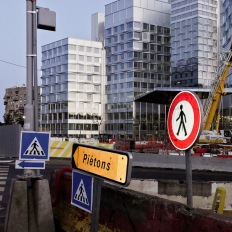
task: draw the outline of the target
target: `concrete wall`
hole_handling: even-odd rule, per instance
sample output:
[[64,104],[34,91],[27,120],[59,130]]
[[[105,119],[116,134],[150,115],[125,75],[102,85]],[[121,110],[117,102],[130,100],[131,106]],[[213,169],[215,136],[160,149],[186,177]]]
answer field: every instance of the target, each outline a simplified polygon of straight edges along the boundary
[[[223,215],[213,214],[210,212],[205,210],[195,209],[190,210],[187,206],[183,204],[144,194],[123,188],[106,184],[102,188],[100,215],[100,222],[99,231],[123,231],[128,232],[132,231],[161,232],[171,232],[175,231],[182,232],[194,232],[198,231],[205,232],[227,232],[231,231],[232,225],[232,219]],[[61,227],[66,231],[74,232],[77,231],[89,231],[90,219],[90,214],[70,204],[71,192],[71,173],[66,173],[62,176],[61,187],[61,202],[54,208],[54,216],[59,222]],[[56,191],[55,178],[57,173],[53,171],[51,183],[51,193],[54,198]]]
[[[131,164],[135,167],[146,167],[169,168],[180,169],[185,170],[186,168],[185,160],[185,156],[168,155],[158,154],[136,153],[132,153],[133,155],[133,164]],[[232,172],[232,158],[228,158],[208,157],[193,157],[192,155],[191,159],[192,163],[192,169],[195,170],[206,170],[215,171]]]
[[[186,196],[186,182],[173,181],[159,180],[132,180],[130,184],[127,188],[128,189],[158,197],[165,199],[176,201],[180,203],[186,204],[187,201]],[[232,206],[231,202],[232,196],[232,183],[228,182],[203,182],[192,182],[193,194],[193,207],[202,209],[211,210],[214,197],[217,187],[223,187],[226,191],[226,196],[224,209],[226,214],[228,211],[232,211]]]

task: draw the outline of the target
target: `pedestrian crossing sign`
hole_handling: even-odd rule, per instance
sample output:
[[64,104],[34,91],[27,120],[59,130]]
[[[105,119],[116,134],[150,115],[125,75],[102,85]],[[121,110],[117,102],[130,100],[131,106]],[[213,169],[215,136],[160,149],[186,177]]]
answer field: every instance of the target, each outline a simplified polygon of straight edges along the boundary
[[92,205],[93,185],[93,179],[92,177],[82,173],[75,170],[73,170],[72,175],[72,191],[71,204],[86,211],[90,213],[92,212]]
[[43,161],[49,160],[49,146],[50,136],[50,132],[36,132],[22,131],[21,134],[20,153],[20,159],[23,160],[29,160],[33,159],[40,160],[45,160]]

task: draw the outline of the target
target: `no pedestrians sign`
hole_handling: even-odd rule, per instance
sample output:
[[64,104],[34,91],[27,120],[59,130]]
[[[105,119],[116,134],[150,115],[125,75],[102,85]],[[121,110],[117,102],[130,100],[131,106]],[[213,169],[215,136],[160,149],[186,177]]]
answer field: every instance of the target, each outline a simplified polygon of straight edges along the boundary
[[195,93],[188,91],[183,91],[178,94],[173,100],[170,106],[167,123],[168,132],[170,139],[172,143],[177,149],[182,150],[186,150],[192,147],[200,135],[202,129],[203,121],[203,113],[202,106],[201,102],[199,98]]

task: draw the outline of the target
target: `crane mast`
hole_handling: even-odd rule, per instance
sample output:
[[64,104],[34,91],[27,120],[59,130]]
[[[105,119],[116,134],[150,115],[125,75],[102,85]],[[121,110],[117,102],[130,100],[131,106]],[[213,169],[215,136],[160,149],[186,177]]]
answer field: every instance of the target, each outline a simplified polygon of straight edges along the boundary
[[218,68],[216,79],[212,82],[211,86],[211,90],[205,103],[203,107],[204,121],[204,130],[210,130],[212,123],[216,113],[216,111],[220,102],[221,97],[224,93],[224,85],[228,75],[232,61],[232,45],[231,43],[230,49],[228,53],[226,53],[221,65]]

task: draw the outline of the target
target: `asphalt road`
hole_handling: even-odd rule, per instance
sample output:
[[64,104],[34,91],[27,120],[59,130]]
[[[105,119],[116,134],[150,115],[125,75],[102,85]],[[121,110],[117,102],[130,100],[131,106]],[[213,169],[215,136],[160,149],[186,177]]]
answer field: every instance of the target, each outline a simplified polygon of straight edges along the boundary
[[[0,200],[0,232],[1,230],[1,226],[4,225],[4,220],[6,213],[7,205],[9,201],[11,183],[13,179],[17,179],[18,175],[22,175],[24,170],[22,169],[15,169],[15,164],[14,159],[8,160],[10,159],[0,159],[0,170],[4,168],[9,167],[5,178],[3,174],[1,170],[0,175],[6,179],[4,186],[0,186],[4,190],[0,193],[2,196],[2,200]],[[132,179],[143,179],[166,180],[171,180],[186,181],[186,174],[185,170],[164,169],[156,168],[150,168],[132,167],[132,171],[131,175]],[[193,181],[211,181],[230,182],[232,181],[232,177],[231,173],[227,172],[222,172],[200,171],[196,171],[194,170],[192,174]],[[52,170],[60,170],[62,167],[71,166],[71,159],[60,159],[54,158],[46,162],[46,166],[44,170],[40,170],[40,174],[44,176],[42,177],[50,181]]]

